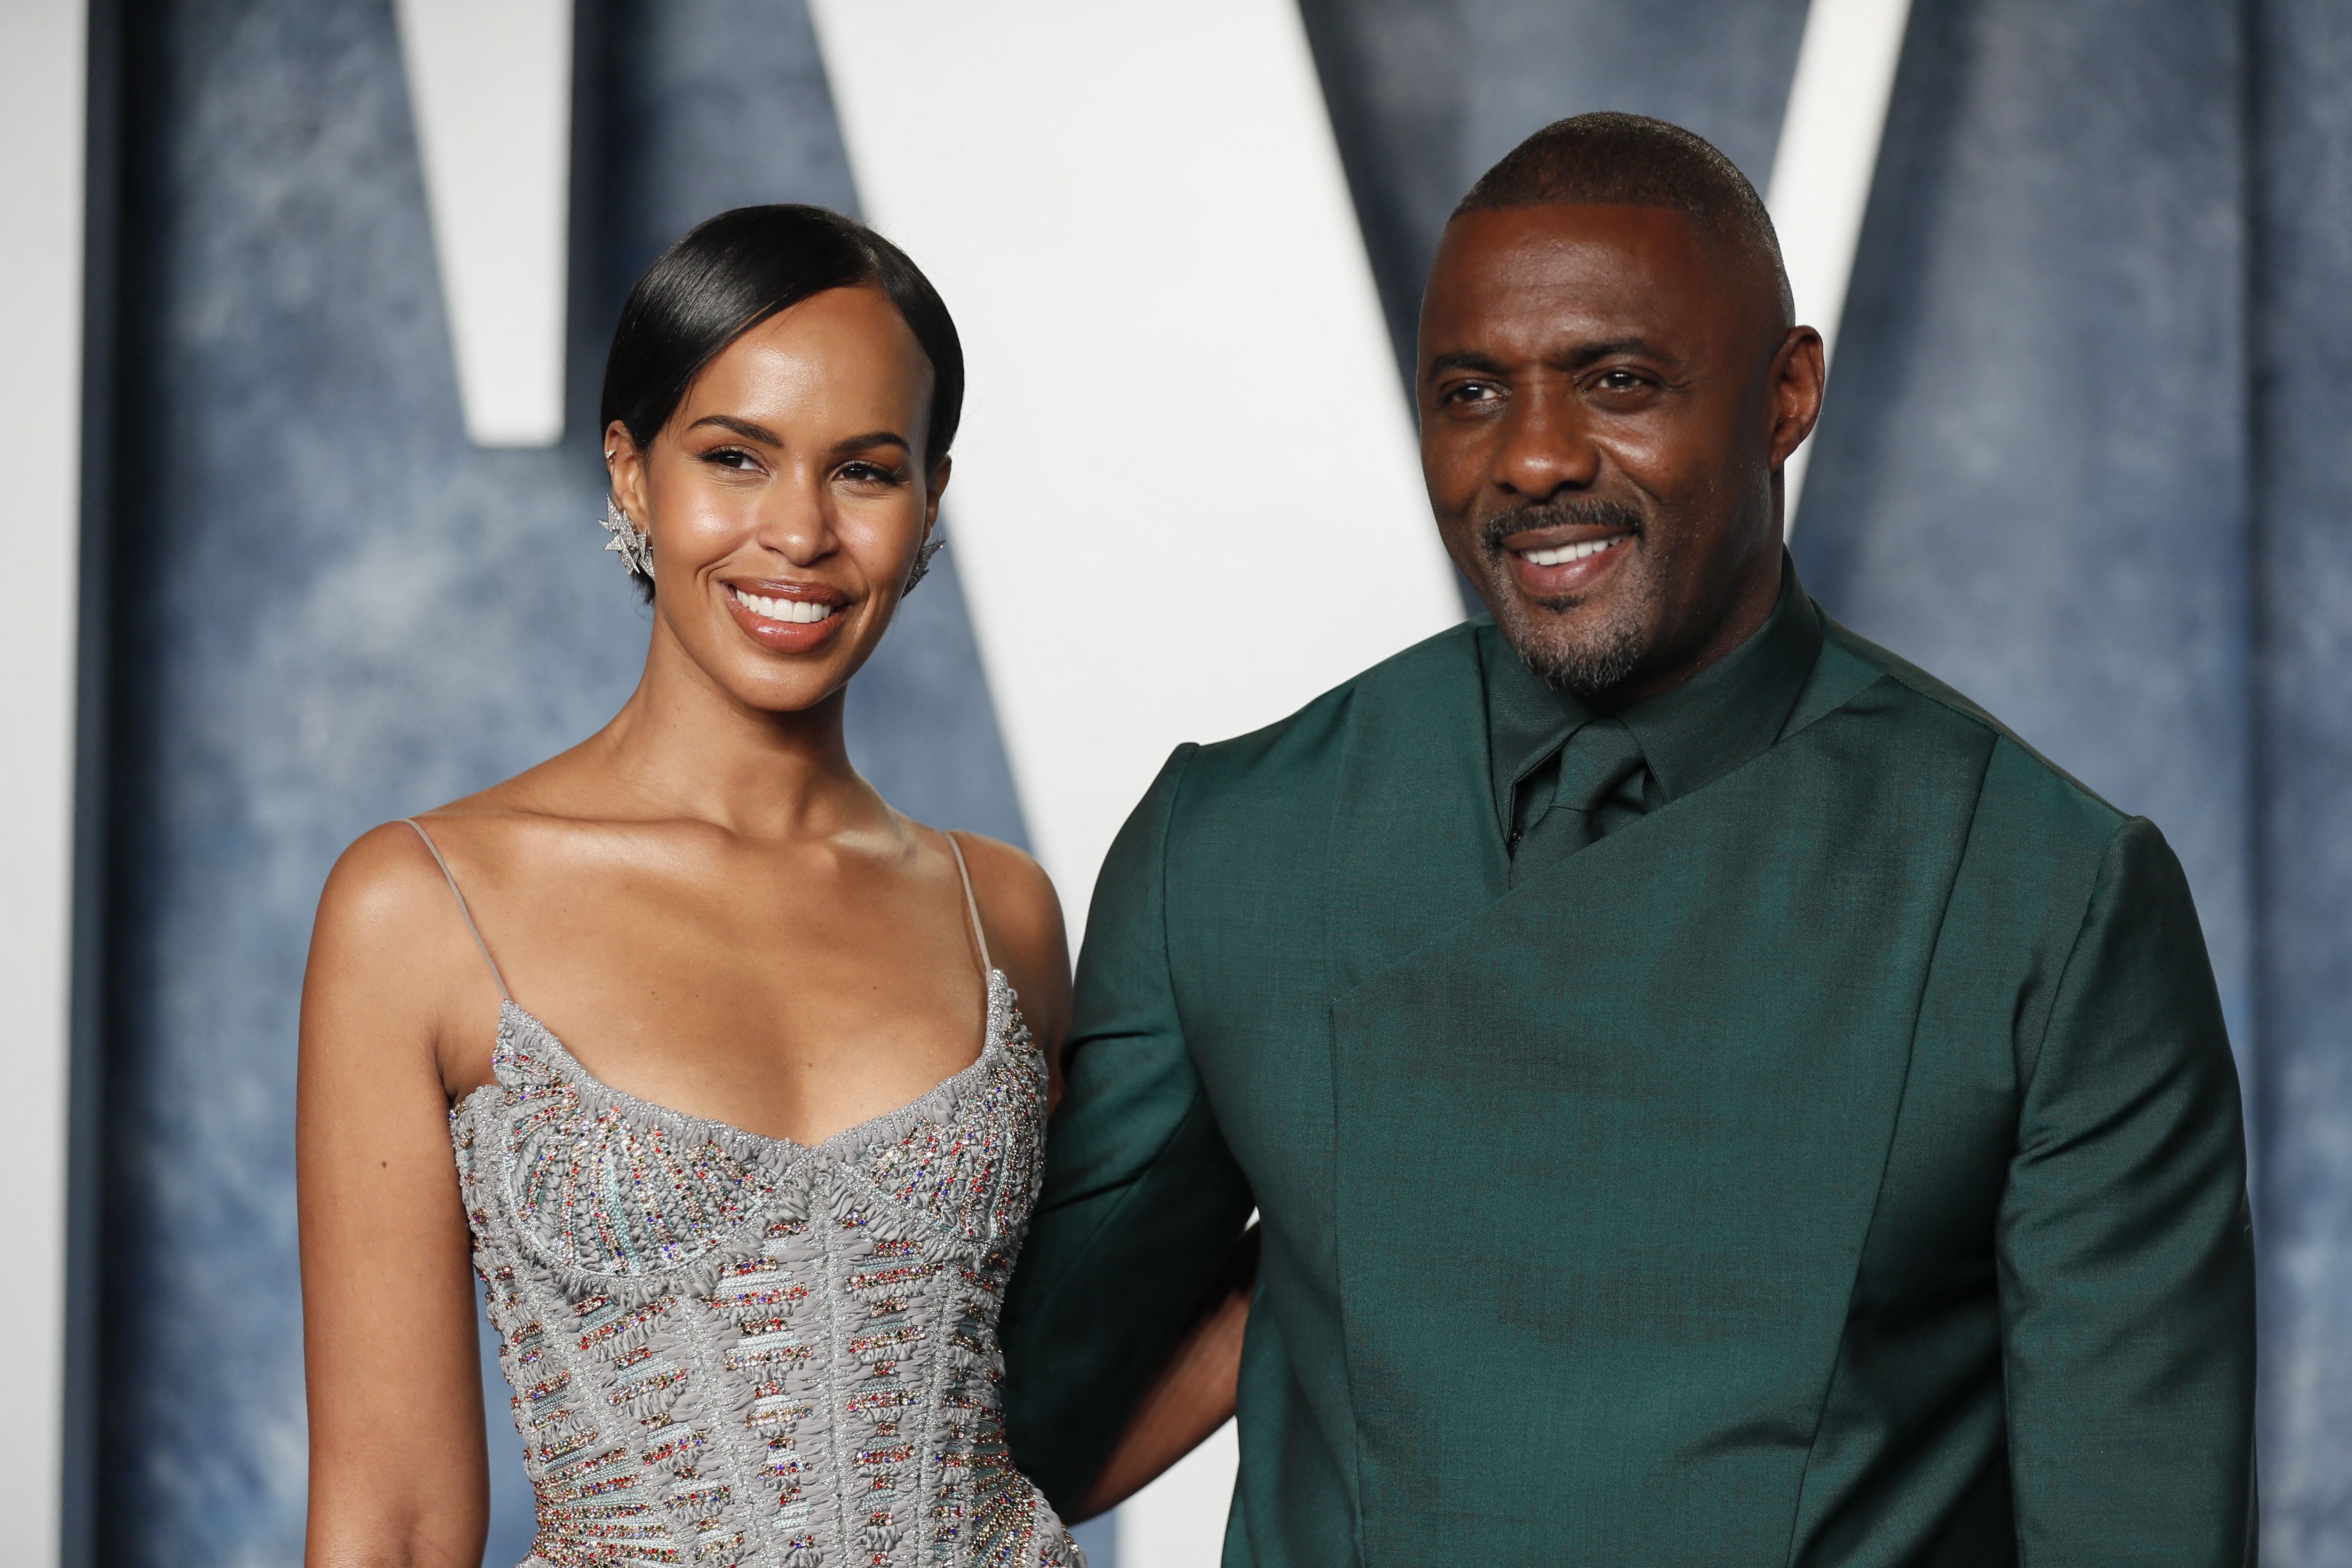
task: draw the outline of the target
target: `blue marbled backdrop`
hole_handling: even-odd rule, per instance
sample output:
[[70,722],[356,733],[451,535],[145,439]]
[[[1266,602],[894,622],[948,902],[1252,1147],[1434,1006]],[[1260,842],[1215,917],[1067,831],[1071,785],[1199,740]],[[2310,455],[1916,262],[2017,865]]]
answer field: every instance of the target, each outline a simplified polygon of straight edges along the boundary
[[2266,0],[2254,8],[2255,178],[2252,323],[2257,748],[2254,755],[2256,1108],[2263,1159],[2257,1222],[2263,1265],[2265,1559],[2293,1568],[2352,1563],[2352,9],[2336,0]]
[[[581,5],[570,435],[552,452],[478,453],[464,441],[388,0],[126,0],[115,506],[105,944],[105,1180],[100,1332],[99,1562],[142,1565],[289,1564],[299,1559],[304,1466],[289,1143],[295,1007],[311,904],[333,855],[366,826],[476,789],[578,739],[604,721],[636,676],[647,619],[601,547],[593,406],[606,331],[630,279],[685,226],[724,206],[780,198],[855,205],[817,50],[795,0],[595,0]],[[2265,1559],[2293,1568],[2352,1562],[2352,13],[2335,0],[1917,0],[1796,552],[1810,585],[1837,615],[1968,690],[2095,789],[2160,822],[2189,864],[2229,1002],[2258,1133],[2266,1337]],[[1467,181],[1527,131],[1560,113],[1623,107],[1675,118],[1717,141],[1759,183],[1769,171],[1804,0],[1301,0],[1384,301],[1402,352],[1437,228]],[[1024,836],[949,552],[852,697],[853,749],[887,795],[919,817]],[[529,1510],[504,1436],[490,1561],[520,1554]]]

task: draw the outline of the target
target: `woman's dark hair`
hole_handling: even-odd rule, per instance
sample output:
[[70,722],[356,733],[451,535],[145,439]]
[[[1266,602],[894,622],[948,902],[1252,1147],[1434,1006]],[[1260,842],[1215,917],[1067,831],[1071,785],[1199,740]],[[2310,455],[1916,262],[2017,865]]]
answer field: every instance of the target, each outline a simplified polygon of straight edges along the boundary
[[642,451],[668,422],[696,375],[731,342],[759,323],[816,294],[840,287],[877,286],[896,307],[929,361],[934,375],[924,456],[927,471],[948,453],[960,419],[965,371],[959,336],[943,300],[912,261],[889,241],[853,220],[813,204],[775,204],[733,209],[703,222],[666,251],[638,280],[624,307],[610,350],[602,389],[600,432],[619,420]]

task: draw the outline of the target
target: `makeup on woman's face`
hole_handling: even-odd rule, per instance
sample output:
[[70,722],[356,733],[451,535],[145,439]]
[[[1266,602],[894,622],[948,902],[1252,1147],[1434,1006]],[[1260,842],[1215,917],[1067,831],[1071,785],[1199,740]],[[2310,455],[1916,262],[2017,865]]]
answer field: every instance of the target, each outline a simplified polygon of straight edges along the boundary
[[877,287],[861,287],[824,291],[752,328],[721,351],[698,376],[643,465],[656,559],[657,612],[695,660],[750,705],[777,712],[809,707],[838,690],[873,651],[896,608],[917,551],[933,523],[947,466],[927,475],[921,464],[933,371],[897,308]]

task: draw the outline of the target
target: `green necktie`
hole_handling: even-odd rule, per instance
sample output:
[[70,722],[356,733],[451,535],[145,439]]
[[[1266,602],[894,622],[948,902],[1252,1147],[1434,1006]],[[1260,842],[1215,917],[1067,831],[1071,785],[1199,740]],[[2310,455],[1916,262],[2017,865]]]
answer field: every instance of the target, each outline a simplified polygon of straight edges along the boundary
[[1637,739],[1621,720],[1602,717],[1583,725],[1569,737],[1554,758],[1535,769],[1518,785],[1515,799],[1510,880],[1513,885],[1582,849],[1643,813],[1646,765]]

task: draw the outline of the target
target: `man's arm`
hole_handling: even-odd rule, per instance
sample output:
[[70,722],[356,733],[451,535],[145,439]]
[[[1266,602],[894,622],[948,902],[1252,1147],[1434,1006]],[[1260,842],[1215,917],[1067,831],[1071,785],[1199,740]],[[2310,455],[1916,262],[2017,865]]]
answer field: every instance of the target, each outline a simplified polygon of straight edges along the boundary
[[1095,889],[1078,971],[1062,1102],[1051,1124],[1045,1185],[1003,1316],[1007,1421],[1013,1458],[1059,1508],[1076,1511],[1218,1280],[1253,1207],[1247,1183],[1227,1150],[1187,1051],[1169,972],[1163,873],[1171,821],[1192,747],[1172,757],[1113,845]]
[[2134,819],[2109,843],[2041,1039],[2021,1049],[2021,1116],[2000,1224],[2005,1376],[2021,1560],[2024,1564],[2111,1562],[2215,1564],[2252,1563],[2253,1262],[2238,1082],[2200,931],[2182,870],[2154,826]]

